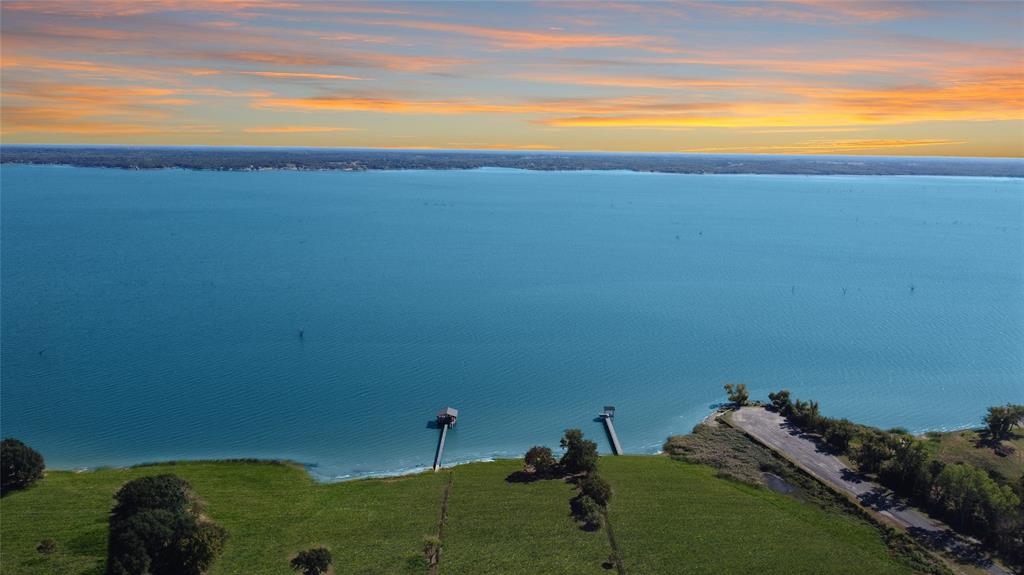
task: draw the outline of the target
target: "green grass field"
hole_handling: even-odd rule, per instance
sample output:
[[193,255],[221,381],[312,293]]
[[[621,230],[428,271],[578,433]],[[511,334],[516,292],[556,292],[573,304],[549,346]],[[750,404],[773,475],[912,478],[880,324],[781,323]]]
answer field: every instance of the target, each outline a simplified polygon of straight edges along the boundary
[[504,480],[510,473],[523,469],[520,461],[507,460],[490,463],[479,463],[456,467],[449,507],[449,518],[445,534],[445,549],[440,571],[445,574],[506,575],[543,573],[558,574],[602,573],[601,563],[606,560],[610,551],[607,538],[603,532],[587,532],[577,528],[570,514],[569,500],[575,495],[575,487],[561,480],[548,480],[529,483],[509,483]]
[[[227,529],[231,537],[212,574],[289,573],[288,560],[296,551],[319,544],[332,549],[337,574],[427,573],[421,554],[423,536],[435,532],[448,473],[429,473],[401,478],[364,480],[325,485],[313,482],[301,468],[287,465],[240,463],[183,463],[80,473],[52,471],[35,488],[10,494],[0,502],[0,570],[5,574],[100,574],[105,553],[106,519],[114,491],[127,480],[144,475],[172,472],[190,481],[207,504],[208,515]],[[910,573],[891,558],[875,530],[868,524],[789,497],[715,477],[713,469],[654,456],[603,458],[600,469],[616,490],[609,514],[627,567],[632,574],[754,572],[777,573]],[[568,513],[574,487],[560,480],[512,484],[504,479],[521,466],[514,460],[454,467],[441,571],[446,574],[600,574],[611,550],[605,531],[580,531]],[[47,536],[58,541],[58,553],[43,557],[34,546]]]
[[[432,473],[396,480],[355,481],[328,485],[315,483],[300,466],[240,463],[188,463],[82,473],[48,472],[46,478],[30,490],[5,496],[0,505],[0,571],[5,574],[101,574],[106,545],[106,518],[116,489],[131,478],[172,472],[191,482],[207,506],[207,514],[228,530],[230,537],[223,556],[216,562],[212,574],[291,573],[287,562],[295,552],[319,544],[333,549],[343,573],[362,574],[423,573],[419,560],[423,535],[435,531],[445,475]],[[45,536],[57,540],[58,552],[50,557],[37,554],[35,546]]]
[[935,432],[926,434],[927,445],[937,459],[946,463],[967,463],[979,468],[998,473],[1009,480],[1014,480],[1024,475],[1024,434],[1017,432],[1013,438],[1002,443],[1014,447],[1014,453],[1003,456],[997,455],[993,448],[979,443],[980,435],[976,430],[963,430],[952,432],[941,433]]
[[715,477],[715,470],[707,467],[654,457],[619,457],[602,460],[601,472],[613,485],[615,497],[610,508],[610,520],[629,573],[807,573],[882,574],[911,572],[892,558],[875,530],[862,520],[822,510],[818,507],[762,489]]

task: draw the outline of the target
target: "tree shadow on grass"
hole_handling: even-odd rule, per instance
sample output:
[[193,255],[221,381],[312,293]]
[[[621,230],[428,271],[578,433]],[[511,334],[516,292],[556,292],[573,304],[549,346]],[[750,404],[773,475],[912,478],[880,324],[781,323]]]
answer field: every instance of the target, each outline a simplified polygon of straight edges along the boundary
[[506,482],[511,483],[533,483],[547,478],[538,475],[538,474],[520,470],[508,475],[505,479]]
[[531,483],[544,480],[564,480],[572,482],[575,477],[566,473],[560,469],[556,469],[549,472],[543,473],[543,472],[520,470],[513,472],[506,476],[505,481],[509,483]]

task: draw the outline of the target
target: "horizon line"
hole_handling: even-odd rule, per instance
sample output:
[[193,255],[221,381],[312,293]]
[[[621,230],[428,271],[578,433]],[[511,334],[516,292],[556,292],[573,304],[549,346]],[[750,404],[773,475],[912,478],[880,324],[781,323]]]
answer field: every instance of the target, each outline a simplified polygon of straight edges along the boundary
[[596,154],[614,156],[678,156],[701,157],[798,158],[841,158],[909,160],[933,159],[952,160],[1024,160],[1024,155],[1009,156],[953,155],[901,155],[798,153],[789,154],[744,152],[727,153],[670,151],[616,151],[602,150],[466,148],[419,147],[316,146],[240,145],[184,144],[62,143],[0,143],[0,148],[35,147],[64,148],[114,148],[137,149],[194,149],[225,150],[297,150],[395,152],[440,153],[452,152],[469,153],[537,155],[582,154]]

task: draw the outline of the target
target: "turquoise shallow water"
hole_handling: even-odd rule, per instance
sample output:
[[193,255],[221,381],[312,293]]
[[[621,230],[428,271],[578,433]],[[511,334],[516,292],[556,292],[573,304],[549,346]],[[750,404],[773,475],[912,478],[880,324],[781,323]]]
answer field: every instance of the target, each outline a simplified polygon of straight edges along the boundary
[[605,403],[618,406],[617,429],[627,452],[655,452],[668,434],[689,431],[721,397],[724,382],[745,382],[757,398],[784,386],[800,397],[820,399],[824,412],[882,426],[901,425],[916,431],[967,426],[978,422],[987,405],[1024,400],[1024,181],[989,178],[675,175],[497,170],[369,173],[132,171],[4,165],[2,169],[2,341],[0,427],[40,449],[52,467],[115,465],[176,458],[273,457],[297,459],[325,479],[429,466],[438,433],[426,426],[436,409],[450,403],[463,411],[446,451],[448,462],[520,454],[533,444],[556,445],[562,429],[577,426],[609,446],[595,415]]

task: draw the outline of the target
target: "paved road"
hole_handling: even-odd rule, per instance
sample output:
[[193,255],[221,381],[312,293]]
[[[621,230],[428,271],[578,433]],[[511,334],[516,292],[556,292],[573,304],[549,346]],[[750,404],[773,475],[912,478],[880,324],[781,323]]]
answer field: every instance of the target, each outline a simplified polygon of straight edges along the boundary
[[931,546],[939,545],[948,552],[995,575],[1011,575],[1011,572],[991,562],[975,543],[956,534],[944,524],[909,506],[890,491],[864,478],[844,464],[839,459],[823,450],[814,437],[804,434],[776,413],[757,407],[745,407],[731,414],[731,422],[756,439],[784,456],[824,483],[859,500],[865,506],[888,518],[894,523],[901,526],[925,544]]

